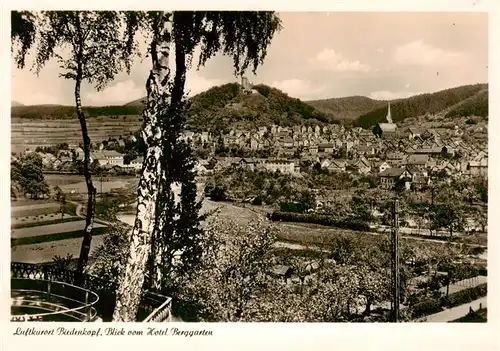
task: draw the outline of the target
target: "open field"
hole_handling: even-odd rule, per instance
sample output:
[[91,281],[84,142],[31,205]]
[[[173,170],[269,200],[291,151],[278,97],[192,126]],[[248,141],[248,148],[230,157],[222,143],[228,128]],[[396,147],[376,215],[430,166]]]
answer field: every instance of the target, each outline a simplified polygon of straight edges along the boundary
[[[257,213],[248,209],[240,207],[235,206],[229,203],[216,202],[206,199],[205,198],[201,211],[203,213],[213,211],[217,209],[219,210],[218,215],[221,218],[228,218],[234,221],[239,224],[243,225],[248,223],[252,219],[257,217]],[[119,215],[119,219],[123,222],[128,224],[133,225],[135,218],[135,212],[133,213],[128,213]]]
[[[71,232],[81,230],[85,227],[85,223],[85,220],[76,221],[54,224],[45,225],[11,230],[11,238],[17,239],[30,237],[43,236],[51,234]],[[104,227],[104,226],[95,222],[94,228]]]
[[18,229],[32,227],[37,227],[37,226],[53,224],[69,222],[78,221],[82,218],[75,216],[70,216],[66,215],[61,220],[60,214],[54,215],[46,216],[41,219],[38,217],[26,217],[16,218],[11,220],[11,229]]
[[11,207],[18,207],[30,205],[38,205],[50,203],[53,203],[54,201],[50,199],[42,200],[44,199],[37,200],[25,199],[21,199],[23,200],[19,200],[11,201]]
[[83,175],[70,175],[48,174],[44,174],[44,177],[50,187],[61,186],[72,184],[76,184],[81,182],[85,179]]
[[[87,192],[87,187],[83,175],[70,175],[46,174],[45,179],[51,188],[58,186],[66,193],[78,193],[83,194]],[[101,183],[102,185],[102,192],[109,192],[116,189],[136,188],[139,180],[137,177],[129,176],[112,176],[103,177],[101,182],[101,178],[94,176],[93,179],[94,185],[97,189],[98,192],[101,192]]]
[[[120,179],[114,178],[109,179],[109,181],[103,181],[102,184],[97,177],[94,177],[93,181],[97,191],[105,193],[118,189],[132,188],[136,189],[138,184],[138,179],[130,177],[131,178],[124,178]],[[81,182],[65,185],[60,186],[63,192],[69,193],[74,192],[82,194],[87,192],[87,188],[86,183],[82,180]]]
[[[19,238],[15,239],[11,239],[11,246],[27,245],[31,244],[35,244],[48,242],[52,242],[66,239],[77,238],[83,238],[83,230],[82,229],[69,232],[60,232],[51,234],[28,237]],[[101,235],[106,233],[107,229],[106,227],[98,227],[93,229],[92,233],[94,237],[95,236]]]
[[59,212],[60,208],[60,204],[53,202],[45,202],[43,203],[37,203],[28,205],[20,206],[12,206],[11,211],[11,218],[22,217],[30,217],[47,215],[52,214]]
[[[53,257],[57,255],[62,257],[66,257],[69,254],[75,257],[79,256],[82,240],[81,238],[73,238],[71,239],[60,240],[55,242],[49,242],[27,245],[15,246],[11,247],[11,261],[16,262],[39,263],[48,262],[52,261]],[[92,239],[92,243],[90,253],[91,256],[95,251],[103,242],[104,236],[94,236]]]
[[[75,120],[28,120],[20,118],[12,118],[11,123],[11,146],[13,152],[22,152],[27,148],[34,149],[38,146],[48,146],[65,142],[72,145],[77,145],[82,142],[82,138],[79,123],[75,116]],[[124,137],[139,130],[142,122],[135,116],[122,116],[115,118],[109,116],[106,118],[88,118],[87,123],[90,137],[93,143],[97,143],[108,139],[109,137],[114,138]]]

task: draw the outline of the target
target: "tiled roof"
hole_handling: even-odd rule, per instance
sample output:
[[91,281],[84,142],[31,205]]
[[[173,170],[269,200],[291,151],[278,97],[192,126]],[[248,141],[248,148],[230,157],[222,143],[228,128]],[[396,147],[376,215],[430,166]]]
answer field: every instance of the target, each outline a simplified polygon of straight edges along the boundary
[[379,126],[383,133],[384,132],[395,132],[397,128],[396,124],[392,123],[378,123]]
[[425,154],[412,154],[414,155],[410,155],[407,160],[407,164],[412,165],[423,165],[427,164],[429,160],[429,156]]
[[378,174],[382,177],[398,177],[402,175],[405,170],[406,169],[400,168],[389,168]]

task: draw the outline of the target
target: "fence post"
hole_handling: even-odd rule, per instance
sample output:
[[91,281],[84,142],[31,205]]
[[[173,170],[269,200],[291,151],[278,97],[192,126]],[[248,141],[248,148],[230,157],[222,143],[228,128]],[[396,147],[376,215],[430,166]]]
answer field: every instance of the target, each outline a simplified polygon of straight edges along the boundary
[[89,306],[88,305],[88,300],[89,294],[88,289],[85,293],[85,301],[86,311],[87,321],[90,321],[90,314],[91,314],[90,312],[91,310]]
[[49,279],[47,282],[47,300],[51,301],[50,300],[51,294],[51,282]]
[[47,265],[43,265],[43,269],[42,267],[43,272],[44,280],[49,280],[48,273],[48,267]]

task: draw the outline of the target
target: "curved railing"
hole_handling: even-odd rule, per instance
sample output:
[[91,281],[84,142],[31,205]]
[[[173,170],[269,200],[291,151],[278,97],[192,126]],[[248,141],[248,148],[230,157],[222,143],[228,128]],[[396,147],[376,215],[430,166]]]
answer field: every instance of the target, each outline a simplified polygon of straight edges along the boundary
[[95,306],[99,300],[99,296],[95,293],[91,291],[71,284],[49,280],[22,278],[11,278],[11,291],[12,303],[11,307],[12,321],[73,321],[88,322],[96,320],[97,312]]
[[[11,262],[11,281],[14,279],[25,279],[31,281],[49,281],[73,286],[90,292],[98,296],[97,302],[92,299],[88,302],[93,302],[92,307],[103,321],[111,321],[116,301],[116,293],[117,287],[115,283],[87,274],[77,275],[75,271],[60,268],[52,265],[34,264],[19,262]],[[166,322],[170,321],[171,307],[171,298],[152,291],[145,291],[141,299],[137,315],[137,321],[160,322]],[[60,294],[63,298],[68,295]]]

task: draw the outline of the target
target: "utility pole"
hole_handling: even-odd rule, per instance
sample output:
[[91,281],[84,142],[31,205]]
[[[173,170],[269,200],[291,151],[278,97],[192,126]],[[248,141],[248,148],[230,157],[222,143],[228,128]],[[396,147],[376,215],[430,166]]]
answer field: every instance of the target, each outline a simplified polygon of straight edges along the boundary
[[393,322],[399,322],[399,312],[400,298],[399,294],[400,290],[399,263],[399,240],[398,236],[399,222],[399,203],[397,199],[394,202],[394,221],[392,233],[392,268],[393,297],[392,301],[393,309]]

